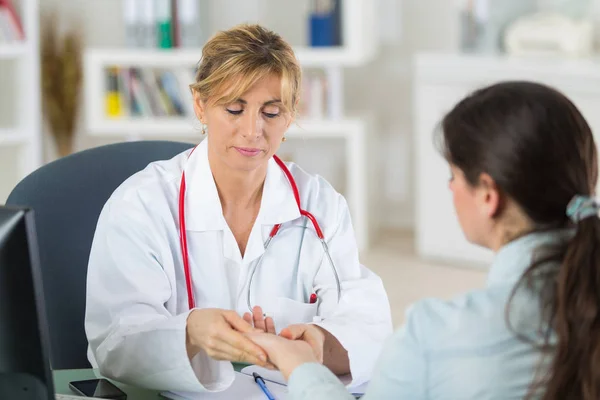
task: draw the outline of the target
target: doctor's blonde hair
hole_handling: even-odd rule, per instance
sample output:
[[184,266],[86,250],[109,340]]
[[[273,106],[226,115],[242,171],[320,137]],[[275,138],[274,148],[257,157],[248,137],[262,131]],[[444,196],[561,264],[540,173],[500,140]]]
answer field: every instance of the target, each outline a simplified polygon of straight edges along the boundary
[[286,110],[294,116],[296,114],[301,84],[301,68],[290,45],[277,34],[259,25],[242,24],[228,30],[218,32],[203,46],[202,55],[195,77],[196,82],[190,85],[192,91],[198,93],[201,99],[212,105],[228,104],[238,99],[258,81],[271,74],[275,74],[281,78],[281,100]]

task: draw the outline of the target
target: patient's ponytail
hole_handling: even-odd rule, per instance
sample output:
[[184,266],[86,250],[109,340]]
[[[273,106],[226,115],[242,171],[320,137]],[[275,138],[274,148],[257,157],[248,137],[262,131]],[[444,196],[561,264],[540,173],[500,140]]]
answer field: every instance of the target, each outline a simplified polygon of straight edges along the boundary
[[[554,311],[554,320],[552,326],[558,338],[547,377],[542,382],[546,387],[544,399],[600,399],[600,219],[595,215],[576,221],[576,233],[566,246],[562,263],[555,280],[555,298],[550,300],[549,309]],[[590,205],[591,208],[598,212],[596,205]]]
[[[541,398],[545,400],[600,400],[600,220],[598,216],[598,205],[594,199],[598,171],[596,148],[590,127],[575,106],[563,95],[550,87],[530,82],[504,82],[477,91],[460,102],[442,121],[442,150],[447,160],[462,171],[470,185],[476,186],[482,172],[491,176],[502,194],[516,202],[529,219],[534,231],[549,231],[565,233],[562,240],[540,250],[532,264],[515,287],[514,295],[518,288],[525,287],[533,291],[540,302],[540,335],[530,342],[539,349],[542,356],[538,373],[531,383],[530,398]],[[512,312],[509,301],[507,315]]]

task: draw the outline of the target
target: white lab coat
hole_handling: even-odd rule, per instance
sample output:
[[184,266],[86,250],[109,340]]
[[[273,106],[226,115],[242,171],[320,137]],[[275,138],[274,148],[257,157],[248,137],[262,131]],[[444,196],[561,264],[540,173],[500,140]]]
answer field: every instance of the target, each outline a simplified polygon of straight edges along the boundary
[[[303,207],[313,213],[322,228],[342,283],[342,298],[339,305],[334,277],[310,221],[305,230],[288,181],[274,160],[270,160],[259,213],[242,257],[233,235],[225,221],[207,157],[207,139],[201,143],[191,155],[187,151],[169,160],[153,163],[124,182],[113,194],[101,212],[89,259],[85,327],[89,343],[89,360],[106,377],[139,386],[159,390],[200,391],[220,391],[232,384],[234,375],[231,363],[212,359],[202,352],[189,361],[186,350],[186,321],[189,311],[179,237],[178,202],[181,174],[185,169],[187,188],[185,200],[188,247],[196,308],[218,308],[235,310],[241,315],[248,310],[246,298],[249,273],[257,260],[264,252],[264,242],[274,224],[283,223],[282,227],[265,254],[252,282],[252,305],[258,305],[273,315],[277,331],[293,323],[311,323],[316,315],[323,320],[317,323],[335,336],[347,350],[354,384],[368,380],[385,338],[392,333],[392,325],[388,300],[381,279],[360,264],[348,208],[344,199],[322,178],[308,174],[292,163],[289,167],[297,182]],[[314,290],[320,299],[316,304],[309,304],[309,296]]]

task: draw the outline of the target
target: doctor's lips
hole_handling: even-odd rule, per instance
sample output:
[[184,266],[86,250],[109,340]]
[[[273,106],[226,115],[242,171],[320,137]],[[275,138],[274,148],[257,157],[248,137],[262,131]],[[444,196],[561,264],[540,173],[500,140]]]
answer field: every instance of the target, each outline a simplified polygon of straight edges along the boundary
[[238,147],[234,147],[238,152],[244,156],[249,157],[253,157],[257,155],[263,151],[261,149],[253,148]]

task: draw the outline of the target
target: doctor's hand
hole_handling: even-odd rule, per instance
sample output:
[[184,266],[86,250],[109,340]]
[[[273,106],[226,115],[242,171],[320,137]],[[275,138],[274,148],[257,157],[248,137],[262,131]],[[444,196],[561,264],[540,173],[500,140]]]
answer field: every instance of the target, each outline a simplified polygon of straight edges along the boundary
[[186,343],[189,359],[193,358],[201,349],[213,359],[254,364],[269,368],[273,368],[267,361],[267,353],[243,334],[261,331],[252,327],[234,311],[221,309],[195,309],[188,315],[186,333]]
[[281,336],[265,333],[250,333],[246,335],[264,349],[268,355],[270,363],[274,364],[281,372],[286,380],[288,380],[293,371],[299,366],[305,363],[314,363],[319,362],[311,346],[307,342],[300,340],[290,340]]
[[244,314],[243,319],[249,324],[254,326],[254,328],[259,329],[264,332],[275,334],[276,332],[273,319],[270,317],[265,317],[262,308],[258,306],[254,306],[252,314],[248,313],[248,312]]

